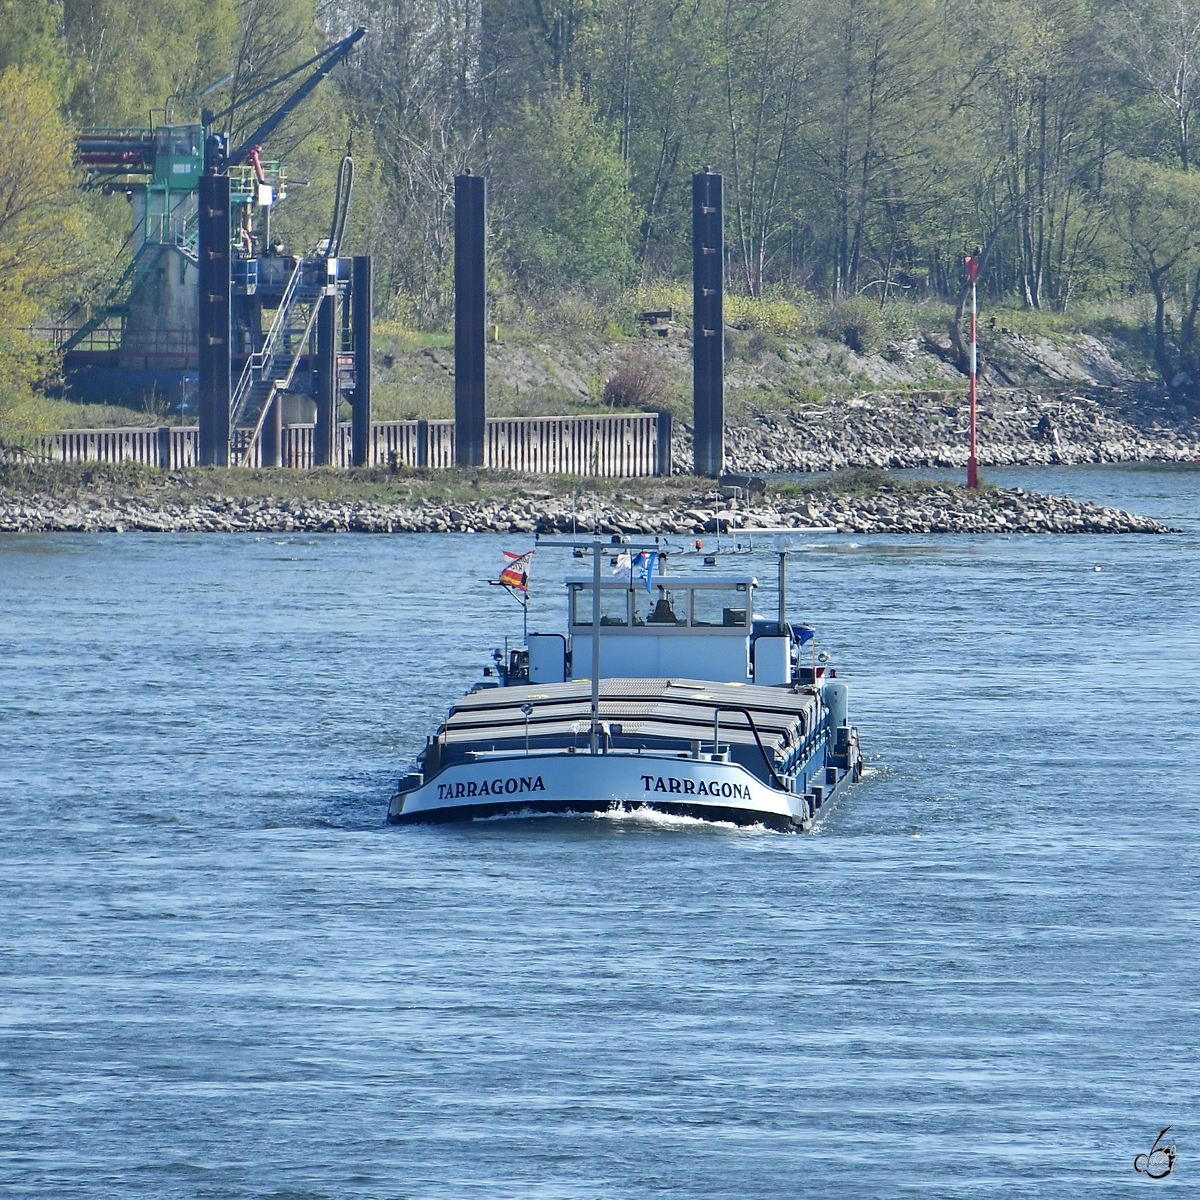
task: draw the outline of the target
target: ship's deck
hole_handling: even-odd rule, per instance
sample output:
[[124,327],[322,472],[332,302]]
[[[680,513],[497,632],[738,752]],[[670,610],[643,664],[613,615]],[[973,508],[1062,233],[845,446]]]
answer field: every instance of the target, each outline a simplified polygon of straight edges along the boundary
[[[816,728],[820,702],[812,691],[678,679],[613,679],[600,681],[600,720],[607,727],[601,738],[605,750],[688,753],[697,741],[706,753],[713,749],[714,711],[719,710],[719,741],[731,758],[759,776],[770,775],[762,759],[768,754],[775,770],[783,772],[807,752],[812,731]],[[426,754],[426,773],[490,753],[520,752],[525,747],[527,722],[521,706],[529,704],[528,735],[531,750],[586,750],[590,737],[590,680],[565,683],[493,688],[469,694],[455,704]]]

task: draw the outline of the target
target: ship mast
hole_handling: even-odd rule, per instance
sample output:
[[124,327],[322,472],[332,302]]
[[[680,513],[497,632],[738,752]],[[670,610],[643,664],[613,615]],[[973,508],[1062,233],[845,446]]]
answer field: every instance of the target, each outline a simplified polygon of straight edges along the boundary
[[592,635],[591,704],[590,754],[594,755],[598,754],[599,714],[600,642],[601,586],[601,542],[597,537],[592,543],[593,559]]

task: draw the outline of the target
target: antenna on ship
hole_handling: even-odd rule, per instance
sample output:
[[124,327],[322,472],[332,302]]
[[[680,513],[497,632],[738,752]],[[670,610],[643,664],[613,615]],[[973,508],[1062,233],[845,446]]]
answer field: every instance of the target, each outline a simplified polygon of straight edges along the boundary
[[783,635],[787,620],[786,606],[787,596],[787,558],[790,548],[788,544],[787,535],[783,533],[776,533],[774,541],[779,558],[778,573],[778,633]]

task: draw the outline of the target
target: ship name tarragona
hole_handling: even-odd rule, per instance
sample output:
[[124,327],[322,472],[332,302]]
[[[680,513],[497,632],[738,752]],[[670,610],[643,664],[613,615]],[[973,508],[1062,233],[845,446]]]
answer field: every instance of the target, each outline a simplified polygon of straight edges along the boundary
[[[752,800],[750,787],[736,782],[644,775],[640,775],[645,792],[680,795],[730,798]],[[535,776],[498,778],[487,780],[437,784],[439,800],[542,792],[547,791],[543,776]]]
[[498,778],[491,780],[438,784],[439,799],[462,798],[493,795],[494,796],[547,790],[543,779],[540,775],[536,777]]
[[702,795],[727,798],[751,799],[750,787],[738,783],[685,779],[647,775],[641,775],[645,790],[650,791],[689,795]]

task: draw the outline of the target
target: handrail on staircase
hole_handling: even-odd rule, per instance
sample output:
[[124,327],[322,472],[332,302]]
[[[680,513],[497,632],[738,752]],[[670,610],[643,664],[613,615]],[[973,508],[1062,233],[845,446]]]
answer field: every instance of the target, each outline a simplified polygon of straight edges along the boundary
[[[162,254],[163,246],[153,243],[144,243],[135,254],[92,317],[66,339],[60,348],[64,352],[72,350],[89,334],[113,316],[122,315],[142,279],[154,268]],[[123,300],[118,300],[119,295],[128,284],[128,293]],[[143,259],[149,259],[148,264],[142,267]]]
[[199,210],[197,209],[188,215],[183,223],[178,236],[175,241],[177,247],[194,262],[198,262],[197,248],[199,228]]
[[240,419],[254,383],[268,373],[276,353],[276,345],[286,327],[289,314],[303,271],[303,260],[298,258],[264,342],[262,350],[249,355],[232,397],[231,406],[231,426],[235,426]]
[[294,378],[299,362],[317,319],[321,305],[317,303],[312,305],[304,335],[300,338],[285,378],[273,380],[257,419],[254,429],[244,447],[241,466],[250,466],[255,447],[259,442],[267,414],[277,392],[287,392]]

